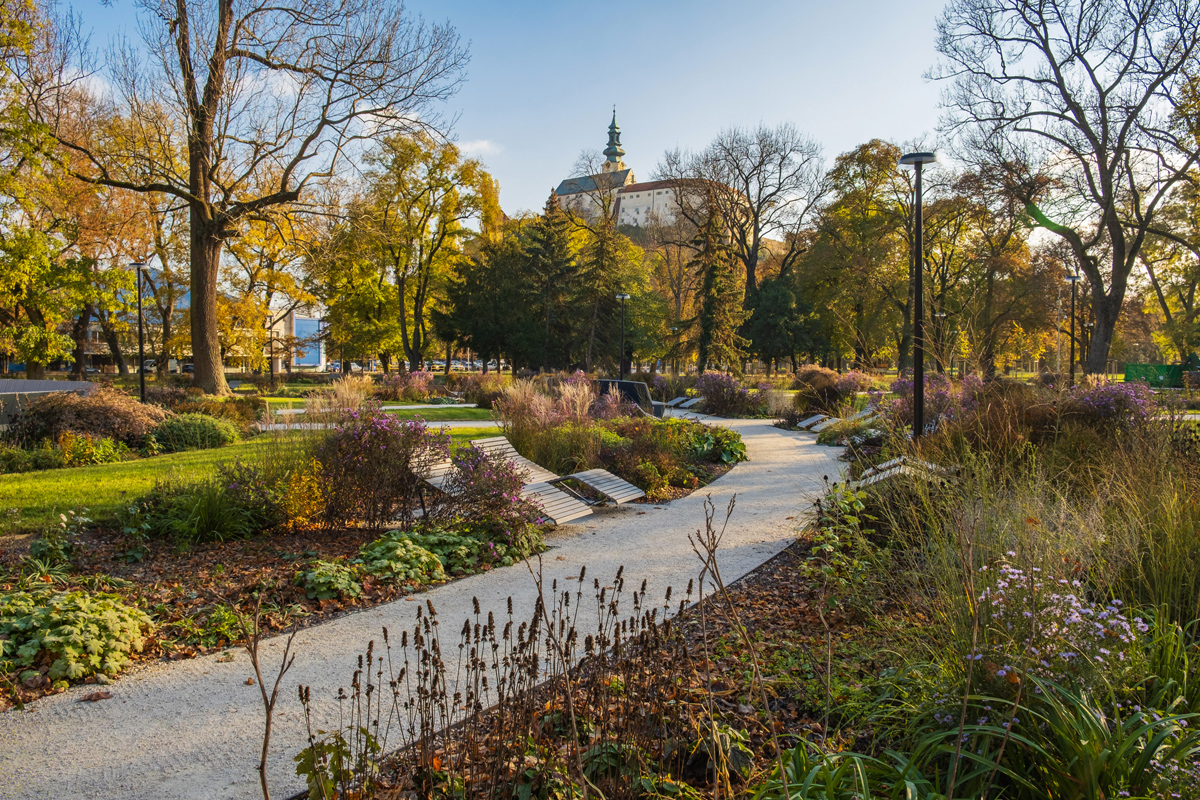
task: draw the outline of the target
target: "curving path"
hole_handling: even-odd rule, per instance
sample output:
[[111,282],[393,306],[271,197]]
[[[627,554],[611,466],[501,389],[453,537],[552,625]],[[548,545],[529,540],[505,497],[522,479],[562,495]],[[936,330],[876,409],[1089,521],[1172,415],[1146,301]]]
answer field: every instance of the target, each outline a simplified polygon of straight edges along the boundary
[[[110,687],[113,699],[91,703],[79,701],[92,685],[34,702],[28,709],[0,714],[0,798],[170,800],[260,797],[256,769],[261,741],[262,710],[258,687],[244,684],[252,670],[243,651],[230,662],[219,662],[215,655],[184,662],[154,664],[121,678]],[[838,449],[816,446],[811,435],[781,431],[765,420],[710,420],[740,430],[751,458],[702,491],[659,507],[635,504],[604,511],[557,530],[547,541],[552,550],[543,557],[546,581],[577,576],[581,565],[603,580],[622,565],[632,586],[648,580],[648,598],[661,598],[669,584],[681,591],[699,568],[686,536],[703,524],[702,501],[708,493],[721,511],[735,492],[738,505],[725,535],[720,565],[728,582],[749,572],[787,546],[827,476],[834,481],[844,465],[836,459]],[[295,687],[299,683],[311,685],[314,705],[348,683],[357,655],[384,625],[395,631],[411,627],[419,603],[400,600],[304,630],[297,637],[298,656],[279,697],[269,772],[274,797],[283,798],[304,788],[293,772],[292,758],[305,744]],[[471,615],[472,597],[500,614],[509,595],[521,615],[532,609],[537,590],[523,565],[465,578],[415,597],[433,601],[448,631]],[[277,638],[266,646],[269,664],[277,663],[283,645]]]

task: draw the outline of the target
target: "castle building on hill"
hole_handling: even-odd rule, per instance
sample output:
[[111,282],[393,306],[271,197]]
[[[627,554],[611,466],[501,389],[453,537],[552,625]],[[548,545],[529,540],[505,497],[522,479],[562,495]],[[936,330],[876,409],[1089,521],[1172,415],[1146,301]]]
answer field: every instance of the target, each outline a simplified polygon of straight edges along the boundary
[[620,132],[615,110],[608,131],[608,144],[602,153],[605,157],[600,173],[563,180],[555,191],[561,208],[591,218],[602,212],[603,207],[608,206],[619,225],[643,226],[651,223],[672,224],[679,209],[673,184],[669,181],[637,182],[635,175],[623,160],[625,152],[620,143]]

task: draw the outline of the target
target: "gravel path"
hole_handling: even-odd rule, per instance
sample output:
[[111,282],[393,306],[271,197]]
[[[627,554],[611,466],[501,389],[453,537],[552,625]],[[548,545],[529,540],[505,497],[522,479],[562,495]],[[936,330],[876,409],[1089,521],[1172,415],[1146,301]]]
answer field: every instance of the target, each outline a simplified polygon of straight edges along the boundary
[[[215,655],[182,662],[156,663],[122,677],[111,686],[112,700],[79,702],[94,686],[81,687],[34,703],[26,710],[0,714],[0,798],[94,799],[254,798],[260,796],[255,769],[261,744],[262,711],[258,687],[245,683],[252,670],[244,651],[229,662],[220,663]],[[813,436],[776,430],[767,420],[719,421],[741,431],[751,458],[699,493],[658,507],[634,504],[602,512],[560,528],[547,539],[551,549],[544,557],[546,583],[578,575],[580,565],[603,580],[624,564],[626,578],[634,587],[646,578],[649,598],[659,599],[671,584],[679,593],[699,570],[686,536],[703,524],[702,499],[708,493],[721,511],[735,492],[738,505],[726,533],[721,556],[722,573],[729,582],[749,572],[787,546],[827,476],[834,481],[844,465],[836,460],[837,449],[816,446]],[[536,592],[532,578],[522,565],[461,579],[411,599],[389,603],[304,630],[297,638],[298,657],[280,694],[268,773],[275,797],[284,798],[304,787],[295,775],[292,758],[305,744],[296,684],[310,684],[315,705],[348,684],[358,654],[385,624],[394,632],[411,626],[425,598],[435,603],[446,632],[455,631],[471,613],[472,598],[500,615],[510,595],[520,616],[531,611]],[[265,645],[270,664],[277,664],[283,645],[278,638]]]

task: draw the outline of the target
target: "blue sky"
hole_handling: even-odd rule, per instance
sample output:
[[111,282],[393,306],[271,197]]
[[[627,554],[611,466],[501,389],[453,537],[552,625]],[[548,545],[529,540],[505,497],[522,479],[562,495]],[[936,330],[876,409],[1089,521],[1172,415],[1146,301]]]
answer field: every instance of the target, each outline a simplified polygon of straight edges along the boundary
[[[935,61],[934,26],[945,0],[843,0],[839,2],[756,0],[640,0],[521,2],[510,0],[409,0],[408,9],[433,21],[449,20],[471,46],[468,82],[446,109],[459,117],[454,134],[467,151],[481,158],[500,182],[504,210],[540,209],[551,189],[568,174],[582,149],[603,149],[612,106],[616,104],[627,162],[642,181],[649,178],[665,149],[700,149],[724,126],[790,121],[822,143],[828,159],[874,137],[903,141],[935,134],[939,88],[921,77]],[[134,3],[118,0],[105,9],[98,0],[79,0],[73,6],[93,32],[93,43],[100,51],[121,28],[136,38]]]

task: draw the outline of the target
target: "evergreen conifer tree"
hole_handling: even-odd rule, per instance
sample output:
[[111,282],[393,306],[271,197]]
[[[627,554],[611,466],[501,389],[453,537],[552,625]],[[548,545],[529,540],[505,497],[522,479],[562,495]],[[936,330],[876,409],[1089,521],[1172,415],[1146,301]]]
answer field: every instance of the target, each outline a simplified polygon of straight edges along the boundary
[[564,345],[569,339],[567,327],[569,322],[565,307],[578,278],[578,268],[571,239],[570,220],[559,206],[557,193],[552,192],[546,203],[543,215],[533,227],[528,248],[530,277],[543,303],[543,334],[540,363],[543,369],[566,366]]
[[688,266],[701,276],[698,318],[698,369],[701,374],[713,364],[723,365],[732,372],[740,372],[748,341],[738,333],[749,314],[742,307],[742,295],[736,282],[732,251],[726,240],[718,216],[711,213],[695,239],[696,256]]

